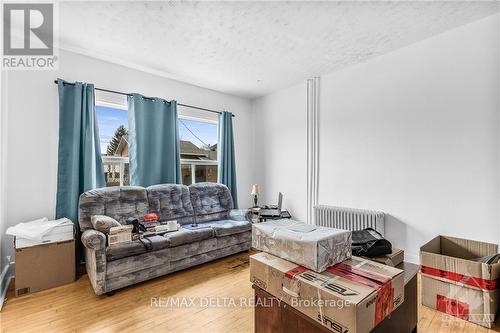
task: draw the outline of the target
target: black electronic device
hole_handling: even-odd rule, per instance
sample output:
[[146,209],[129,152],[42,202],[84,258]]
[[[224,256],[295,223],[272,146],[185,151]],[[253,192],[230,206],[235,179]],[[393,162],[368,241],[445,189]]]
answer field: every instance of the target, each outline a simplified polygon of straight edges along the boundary
[[133,231],[131,232],[139,234],[142,232],[146,232],[146,230],[145,226],[141,224],[137,218],[129,218],[126,220],[126,224],[129,225],[133,225]]

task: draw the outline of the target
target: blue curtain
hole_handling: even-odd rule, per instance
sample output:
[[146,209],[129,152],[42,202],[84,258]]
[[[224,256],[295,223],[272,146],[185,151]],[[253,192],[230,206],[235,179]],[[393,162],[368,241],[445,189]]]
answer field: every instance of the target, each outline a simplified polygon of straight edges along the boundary
[[70,219],[78,226],[78,207],[79,195],[88,190],[105,186],[105,180],[101,156],[97,123],[96,119],[94,93],[94,86],[90,84],[77,82],[73,84],[58,79],[59,105],[59,139],[58,164],[56,218],[66,217]]
[[233,131],[232,120],[232,112],[222,112],[219,116],[219,127],[218,150],[218,159],[219,163],[218,174],[218,182],[226,185],[231,192],[233,198],[234,208],[238,208],[236,174]]
[[158,98],[150,98],[137,94],[128,97],[129,137],[129,155],[130,179],[132,185],[147,186],[165,183],[181,183],[179,133],[177,119],[177,108],[176,101],[169,102]]

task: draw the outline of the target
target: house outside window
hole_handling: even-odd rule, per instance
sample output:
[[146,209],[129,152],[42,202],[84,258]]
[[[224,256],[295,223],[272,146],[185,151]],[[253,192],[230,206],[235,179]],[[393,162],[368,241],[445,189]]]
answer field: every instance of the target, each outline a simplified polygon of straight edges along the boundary
[[[186,185],[202,182],[217,182],[218,165],[217,158],[217,121],[179,116],[179,128],[182,183]],[[96,112],[99,130],[101,153],[105,176],[106,186],[121,186],[130,185],[128,145],[128,120],[126,99],[124,103],[109,103],[96,100]]]
[[200,182],[217,182],[217,174],[218,170],[217,157],[217,144],[207,147],[203,149],[199,148],[190,141],[180,140],[181,162],[182,183],[185,185],[189,185]]
[[181,117],[179,119],[180,148],[182,183],[185,185],[190,185],[194,183],[205,182],[217,182],[218,165],[217,156],[218,125],[216,121],[203,120],[196,118]]

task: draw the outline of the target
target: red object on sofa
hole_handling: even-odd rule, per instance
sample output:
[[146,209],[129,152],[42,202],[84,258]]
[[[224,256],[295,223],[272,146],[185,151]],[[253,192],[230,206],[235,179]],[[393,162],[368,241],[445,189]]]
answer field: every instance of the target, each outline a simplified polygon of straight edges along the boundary
[[144,216],[144,222],[147,222],[158,221],[159,218],[157,214],[155,213],[149,213]]

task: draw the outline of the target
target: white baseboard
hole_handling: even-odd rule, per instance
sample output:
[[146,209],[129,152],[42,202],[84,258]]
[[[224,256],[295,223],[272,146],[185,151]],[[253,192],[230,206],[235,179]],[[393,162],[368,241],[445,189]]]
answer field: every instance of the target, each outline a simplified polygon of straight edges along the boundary
[[12,275],[11,270],[12,265],[11,264],[7,265],[6,265],[0,275],[0,311],[2,310],[7,292],[13,277],[13,273]]

